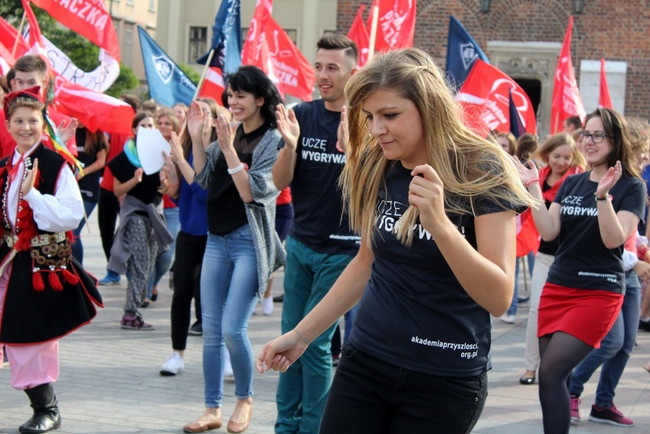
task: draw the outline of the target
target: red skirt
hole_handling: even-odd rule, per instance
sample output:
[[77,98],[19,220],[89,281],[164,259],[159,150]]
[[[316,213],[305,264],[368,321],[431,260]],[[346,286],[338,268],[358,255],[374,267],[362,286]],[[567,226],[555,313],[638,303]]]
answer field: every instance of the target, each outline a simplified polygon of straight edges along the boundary
[[542,292],[538,313],[538,337],[561,331],[573,336],[594,348],[599,348],[602,340],[611,328],[618,317],[623,301],[624,295],[602,290],[590,290],[570,288],[553,284],[546,282]]

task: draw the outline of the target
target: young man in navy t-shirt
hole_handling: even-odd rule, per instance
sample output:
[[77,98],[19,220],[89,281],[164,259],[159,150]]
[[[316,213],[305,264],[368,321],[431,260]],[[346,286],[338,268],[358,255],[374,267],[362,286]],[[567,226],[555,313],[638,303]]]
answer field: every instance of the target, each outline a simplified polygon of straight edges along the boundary
[[[344,94],[345,85],[356,69],[358,53],[356,44],[344,35],[330,34],[323,35],[318,42],[315,69],[321,99],[298,105],[294,110],[300,129],[300,135],[296,144],[287,143],[279,152],[273,171],[274,184],[280,190],[291,185],[295,215],[286,243],[287,261],[285,272],[282,325],[282,333],[291,330],[324,296],[357,252],[360,238],[349,229],[347,215],[343,214],[341,192],[338,186],[338,179],[345,163],[345,155],[336,142],[342,111],[346,102]],[[276,398],[278,415],[274,432],[285,434],[303,432],[317,433],[332,378],[330,343],[336,324],[310,344],[303,356],[280,376]],[[353,315],[346,315],[346,324],[351,323]]]

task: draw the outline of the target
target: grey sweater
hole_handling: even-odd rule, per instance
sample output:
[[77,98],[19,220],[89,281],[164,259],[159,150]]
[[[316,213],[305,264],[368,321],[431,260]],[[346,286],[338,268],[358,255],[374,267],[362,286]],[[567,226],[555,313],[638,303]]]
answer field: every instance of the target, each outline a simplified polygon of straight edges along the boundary
[[[251,168],[248,172],[253,201],[249,203],[244,203],[249,227],[251,232],[257,261],[258,297],[262,297],[272,272],[284,265],[286,257],[284,249],[275,229],[275,204],[279,191],[275,188],[272,177],[272,169],[278,154],[278,143],[281,137],[278,131],[273,128],[269,128],[253,151]],[[212,142],[206,152],[206,163],[204,169],[195,175],[195,180],[204,188],[208,189],[212,181],[217,160],[221,152],[217,142]]]

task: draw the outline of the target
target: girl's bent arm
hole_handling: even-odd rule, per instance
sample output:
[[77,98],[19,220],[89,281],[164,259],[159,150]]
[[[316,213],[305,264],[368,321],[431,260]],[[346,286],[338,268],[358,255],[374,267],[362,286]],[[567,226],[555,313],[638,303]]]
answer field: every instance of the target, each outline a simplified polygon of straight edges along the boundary
[[507,310],[511,303],[514,286],[514,274],[516,243],[516,231],[515,214],[512,210],[478,216],[475,220],[477,251],[472,247],[454,225],[450,223],[444,230],[436,231],[435,240],[440,250],[455,276],[461,285],[474,301],[495,316],[500,316]]

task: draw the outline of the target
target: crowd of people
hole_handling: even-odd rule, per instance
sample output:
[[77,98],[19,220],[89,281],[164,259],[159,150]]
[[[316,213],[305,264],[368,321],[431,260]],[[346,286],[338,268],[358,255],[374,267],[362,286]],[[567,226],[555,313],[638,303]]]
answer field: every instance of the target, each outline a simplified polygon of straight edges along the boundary
[[[243,66],[226,78],[226,90],[220,99],[198,98],[188,106],[161,107],[128,94],[120,97],[134,109],[130,135],[93,131],[73,120],[59,124],[52,138],[44,126],[61,115],[47,108],[48,66],[38,55],[21,57],[2,84],[3,109],[0,130],[0,184],[3,222],[0,246],[0,351],[9,361],[12,387],[27,392],[34,414],[18,429],[23,433],[41,433],[59,428],[61,421],[53,384],[58,378],[58,339],[91,321],[102,301],[98,286],[115,285],[127,278],[121,329],[137,332],[153,330],[142,311],[158,300],[158,283],[169,272],[173,296],[171,306],[171,352],[158,371],[168,377],[182,372],[189,333],[203,335],[204,412],[182,428],[190,434],[223,427],[224,376],[234,375],[236,404],[225,426],[230,433],[246,432],[253,418],[254,371],[278,370],[276,434],[322,433],[471,432],[487,401],[492,321],[516,324],[518,303],[529,303],[522,386],[537,384],[545,433],[565,433],[580,420],[580,398],[587,380],[602,366],[590,420],[622,426],[635,424],[614,406],[615,390],[634,347],[638,330],[650,330],[650,255],[646,225],[650,125],[605,108],[565,120],[565,131],[545,138],[496,131],[483,138],[466,126],[445,77],[429,55],[414,47],[377,55],[360,69],[356,44],[343,35],[328,32],[318,40],[314,69],[320,98],[288,108],[271,80],[259,67]],[[284,266],[281,333],[254,355],[247,326],[260,301],[264,316],[273,312],[272,274]],[[107,274],[98,281],[83,270],[83,227],[96,206]],[[146,171],[141,151],[151,128],[171,147],[157,171]],[[517,284],[520,263],[531,278],[529,297],[522,297]],[[51,149],[53,140],[72,146],[78,165]],[[38,328],[35,311],[51,326]],[[342,339],[337,331],[339,319],[345,318]]]

